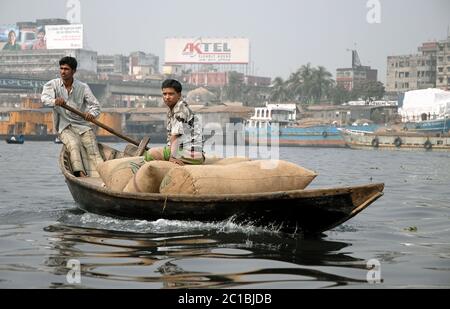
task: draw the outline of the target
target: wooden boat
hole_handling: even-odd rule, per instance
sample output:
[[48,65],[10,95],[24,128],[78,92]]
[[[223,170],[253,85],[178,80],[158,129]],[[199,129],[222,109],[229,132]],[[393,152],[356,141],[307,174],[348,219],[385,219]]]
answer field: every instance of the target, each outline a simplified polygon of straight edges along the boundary
[[[233,217],[235,222],[239,223],[246,222],[258,226],[274,226],[285,232],[319,233],[334,228],[353,217],[383,195],[384,184],[371,184],[362,186],[294,191],[246,194],[206,195],[201,196],[183,195],[171,195],[117,192],[104,187],[100,178],[78,178],[73,175],[68,151],[63,147],[59,159],[60,167],[73,198],[83,211],[114,217],[152,220],[163,219],[204,221],[209,222],[226,220]],[[99,148],[106,160],[124,157],[124,153],[99,143]]]
[[25,136],[21,135],[17,137],[15,136],[11,136],[6,139],[6,143],[11,144],[24,144],[24,137]]

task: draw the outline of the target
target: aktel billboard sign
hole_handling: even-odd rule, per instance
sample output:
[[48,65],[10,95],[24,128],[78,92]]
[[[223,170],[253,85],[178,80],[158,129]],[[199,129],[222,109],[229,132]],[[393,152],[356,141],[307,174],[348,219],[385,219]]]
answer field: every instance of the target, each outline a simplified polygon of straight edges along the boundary
[[165,62],[167,65],[174,64],[248,64],[250,49],[248,39],[232,38],[196,38],[168,38],[165,43]]

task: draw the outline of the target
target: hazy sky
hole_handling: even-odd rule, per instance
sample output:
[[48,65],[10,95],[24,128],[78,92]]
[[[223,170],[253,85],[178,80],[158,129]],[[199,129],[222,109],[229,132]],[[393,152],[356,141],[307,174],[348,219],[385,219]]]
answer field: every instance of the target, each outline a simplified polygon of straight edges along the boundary
[[[315,65],[322,65],[335,75],[336,68],[351,66],[351,53],[345,50],[356,46],[363,64],[379,69],[379,79],[384,82],[386,73],[386,56],[391,55],[416,53],[418,45],[425,41],[446,39],[450,23],[450,0],[378,0],[381,5],[380,23],[367,23],[367,15],[371,9],[367,7],[369,0],[198,0],[175,0],[165,1],[143,0],[81,0],[81,20],[85,28],[85,45],[101,54],[126,54],[139,50],[156,54],[164,63],[164,39],[168,37],[245,37],[250,39],[252,60],[255,64],[255,70],[258,75],[287,77],[300,66],[309,62]],[[0,24],[8,24],[20,21],[32,21],[43,18],[66,18],[68,10],[66,6],[68,0],[0,0]]]

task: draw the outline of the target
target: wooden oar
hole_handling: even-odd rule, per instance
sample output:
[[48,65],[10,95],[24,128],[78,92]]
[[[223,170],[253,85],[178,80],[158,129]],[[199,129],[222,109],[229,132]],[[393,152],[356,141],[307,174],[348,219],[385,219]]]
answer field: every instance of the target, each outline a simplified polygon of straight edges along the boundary
[[[95,119],[89,121],[91,122],[107,131],[120,138],[136,146],[138,146],[138,150],[136,155],[141,155],[144,151],[149,149],[147,145],[151,139],[147,137],[145,138],[140,142],[139,142],[116,131],[110,127],[100,122]],[[66,104],[62,106],[61,107],[85,119],[85,113],[81,112],[74,108]]]

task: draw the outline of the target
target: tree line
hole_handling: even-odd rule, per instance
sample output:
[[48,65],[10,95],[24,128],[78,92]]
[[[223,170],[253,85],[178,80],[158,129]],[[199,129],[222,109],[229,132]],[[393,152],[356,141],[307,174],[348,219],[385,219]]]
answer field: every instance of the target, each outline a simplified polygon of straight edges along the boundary
[[382,83],[377,81],[364,81],[356,83],[351,91],[349,91],[336,83],[331,74],[325,67],[321,66],[314,67],[309,63],[300,67],[300,68],[290,75],[288,79],[284,80],[280,77],[276,77],[272,82],[271,87],[258,87],[244,84],[243,75],[236,72],[230,72],[227,86],[216,88],[210,88],[209,90],[216,94],[220,101],[242,102],[248,106],[258,106],[267,101],[273,103],[282,103],[289,102],[307,105],[316,104],[341,104],[349,101],[361,99],[366,101],[382,99],[385,94],[385,89]]
[[284,80],[280,77],[276,77],[273,81],[269,97],[271,102],[294,102],[304,104],[317,104],[321,103],[334,104],[341,104],[348,101],[360,99],[368,101],[382,99],[385,94],[385,89],[382,83],[377,81],[364,81],[356,83],[351,91],[349,91],[336,83],[332,78],[332,74],[328,71],[323,66],[313,67],[309,63],[301,66],[298,70],[291,74],[287,80]]

